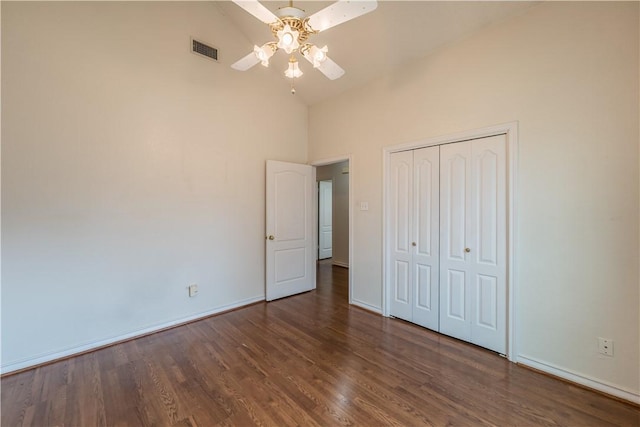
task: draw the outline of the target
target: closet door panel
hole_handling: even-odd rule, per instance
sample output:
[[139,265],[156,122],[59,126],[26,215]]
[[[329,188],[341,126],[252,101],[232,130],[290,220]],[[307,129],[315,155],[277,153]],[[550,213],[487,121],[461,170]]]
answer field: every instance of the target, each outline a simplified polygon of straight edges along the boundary
[[390,315],[412,322],[412,314],[413,296],[412,284],[414,273],[411,267],[412,257],[413,186],[412,182],[413,168],[413,155],[411,151],[390,154],[389,193],[389,247],[390,265],[389,278],[391,283],[390,304]]
[[413,152],[414,212],[413,240],[416,244],[414,255],[414,289],[413,322],[436,331],[439,329],[439,175],[439,147],[435,146],[416,150]]
[[462,322],[467,324],[466,296],[467,292],[466,279],[466,275],[464,271],[449,269],[444,285],[447,304],[444,308],[446,317],[449,319]]
[[443,148],[445,154],[449,151],[453,151],[453,155],[447,158],[443,166],[446,172],[444,179],[445,188],[443,188],[446,203],[443,207],[445,210],[444,220],[446,224],[445,234],[447,254],[447,259],[454,262],[456,261],[465,262],[465,249],[467,237],[467,216],[468,218],[467,206],[469,191],[469,184],[468,179],[469,175],[467,145],[466,143],[463,147],[447,146]]
[[[408,262],[400,260],[396,260],[394,267],[395,274],[394,281],[394,301],[404,305],[408,305],[412,299],[410,294],[411,290],[409,286],[410,266]],[[411,320],[410,315],[407,320]]]
[[471,166],[471,142],[462,142],[440,146],[440,165],[441,169],[440,180],[440,275],[440,332],[467,341],[471,341],[470,305],[471,293],[467,245],[474,231],[471,219]]
[[[430,265],[417,264],[415,268],[415,282],[416,284],[415,289],[416,293],[415,304],[415,310],[422,310],[428,312],[437,311],[437,305],[433,305],[434,298],[432,298],[432,293],[434,292],[434,288],[437,289],[439,283],[432,281],[433,270]],[[431,326],[423,325],[432,329],[436,329]]]
[[473,179],[473,188],[471,202],[473,213],[474,227],[477,231],[472,242],[471,267],[474,300],[471,317],[471,334],[473,343],[503,354],[506,354],[506,228],[507,224],[506,211],[506,136],[501,135],[474,141],[472,145],[472,157],[471,172]]
[[[492,330],[497,330],[497,278],[495,277],[479,274],[476,276],[475,287],[475,327],[483,327]],[[473,336],[478,335],[472,333]]]

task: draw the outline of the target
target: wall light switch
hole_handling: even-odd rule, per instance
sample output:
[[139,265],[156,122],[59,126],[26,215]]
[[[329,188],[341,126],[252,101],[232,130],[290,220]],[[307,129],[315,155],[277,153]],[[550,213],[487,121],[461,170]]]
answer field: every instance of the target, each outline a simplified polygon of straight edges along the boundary
[[188,287],[189,295],[189,297],[193,297],[197,295],[198,293],[198,288],[197,284],[193,284]]
[[369,202],[360,202],[360,210],[363,211],[368,211],[369,208],[368,203]]

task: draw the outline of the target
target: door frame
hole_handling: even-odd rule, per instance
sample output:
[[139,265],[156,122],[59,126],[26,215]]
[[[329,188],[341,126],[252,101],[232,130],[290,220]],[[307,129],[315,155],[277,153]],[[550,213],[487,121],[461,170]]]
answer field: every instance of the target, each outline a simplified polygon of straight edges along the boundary
[[389,224],[387,223],[389,216],[387,200],[389,189],[387,188],[391,153],[478,139],[504,134],[506,138],[507,154],[507,203],[507,281],[506,285],[507,297],[507,359],[515,363],[517,351],[516,324],[516,306],[517,284],[516,280],[517,262],[516,254],[517,242],[517,199],[518,135],[518,122],[514,121],[484,128],[469,130],[453,134],[428,138],[383,148],[383,216],[383,252],[382,269],[383,285],[382,300],[383,316],[390,317],[390,304],[391,280],[388,265],[390,258],[388,247],[389,237]]
[[[348,257],[349,255],[348,276],[348,301],[350,305],[354,305],[352,288],[353,286],[353,260],[354,234],[353,217],[354,213],[353,204],[353,159],[351,154],[348,155],[340,156],[324,159],[317,160],[310,163],[314,168],[331,164],[347,161],[349,169],[348,214],[349,240]],[[318,192],[314,192],[314,206],[315,216],[314,239],[316,247],[318,243]]]

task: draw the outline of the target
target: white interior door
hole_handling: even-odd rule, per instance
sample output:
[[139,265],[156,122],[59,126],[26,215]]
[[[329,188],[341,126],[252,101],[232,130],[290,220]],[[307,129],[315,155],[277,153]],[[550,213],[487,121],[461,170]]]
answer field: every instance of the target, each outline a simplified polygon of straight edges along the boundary
[[439,330],[439,147],[435,146],[416,150],[413,153],[413,190],[414,194],[413,237],[412,245],[416,243],[413,247],[413,273],[412,277],[413,289],[413,322],[422,326],[435,330]]
[[483,346],[500,353],[506,353],[506,141],[504,134],[482,139],[441,146],[440,230],[440,332]]
[[267,160],[266,170],[266,297],[268,301],[315,289],[315,255],[313,237],[313,229],[315,220],[313,194],[315,187],[315,168],[306,165]]
[[332,204],[333,200],[332,193],[332,181],[319,181],[319,195],[318,200],[319,222],[318,226],[319,230],[319,239],[318,258],[323,259],[332,258],[332,242],[333,238],[332,227]]
[[388,283],[390,283],[389,307],[391,315],[408,321],[413,321],[413,303],[412,280],[413,272],[411,266],[412,258],[411,247],[413,240],[412,230],[413,214],[413,151],[404,151],[390,154],[388,210],[389,214],[389,270]]

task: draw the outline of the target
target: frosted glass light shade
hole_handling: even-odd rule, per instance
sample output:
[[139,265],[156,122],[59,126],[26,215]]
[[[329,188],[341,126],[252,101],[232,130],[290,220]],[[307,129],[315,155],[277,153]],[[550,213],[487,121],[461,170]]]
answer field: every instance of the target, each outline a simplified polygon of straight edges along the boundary
[[284,28],[276,32],[278,39],[277,47],[283,49],[287,54],[291,54],[294,51],[298,49],[300,45],[298,40],[299,32],[294,30],[287,23]]
[[269,63],[269,59],[273,56],[274,50],[272,46],[267,43],[260,47],[254,44],[254,53],[261,62],[262,66],[268,67]]
[[289,61],[289,65],[288,68],[285,72],[285,76],[292,79],[294,78],[298,78],[303,75],[303,72],[299,69],[299,65],[297,61],[295,59]]
[[318,68],[327,58],[328,47],[326,46],[319,48],[313,45],[310,49],[310,53],[313,65],[314,68]]

